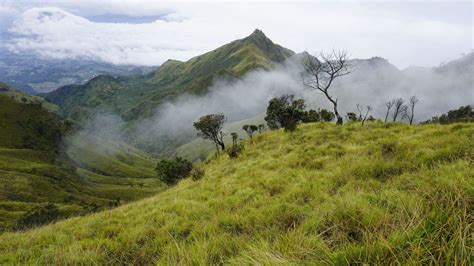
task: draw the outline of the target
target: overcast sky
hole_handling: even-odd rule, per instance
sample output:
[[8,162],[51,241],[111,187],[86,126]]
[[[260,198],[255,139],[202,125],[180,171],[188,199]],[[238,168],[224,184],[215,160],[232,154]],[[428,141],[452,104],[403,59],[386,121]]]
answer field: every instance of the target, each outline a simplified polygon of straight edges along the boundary
[[442,62],[458,58],[460,54],[470,52],[473,48],[473,1],[371,1],[367,2],[353,1],[310,1],[288,2],[254,1],[184,2],[129,0],[99,1],[48,1],[0,0],[0,36],[9,49],[19,52],[36,52],[45,57],[62,58],[74,58],[85,57],[120,64],[158,65],[170,58],[184,60],[211,50],[230,41],[248,36],[255,28],[259,28],[273,41],[297,52],[307,51],[312,52],[340,49],[347,49],[354,58],[384,57],[401,69],[410,65],[437,66]]

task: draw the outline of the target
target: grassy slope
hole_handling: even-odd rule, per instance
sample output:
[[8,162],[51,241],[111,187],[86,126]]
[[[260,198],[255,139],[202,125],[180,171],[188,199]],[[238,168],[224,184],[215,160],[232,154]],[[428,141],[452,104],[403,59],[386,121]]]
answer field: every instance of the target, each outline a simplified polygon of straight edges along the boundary
[[247,142],[244,152],[238,159],[232,160],[225,156],[212,160],[205,166],[206,174],[200,181],[184,180],[174,187],[152,198],[86,217],[72,219],[23,233],[7,233],[0,236],[0,264],[9,262],[57,264],[74,263],[119,263],[204,264],[224,262],[234,264],[268,264],[313,262],[339,264],[366,262],[375,264],[442,263],[448,261],[459,264],[467,264],[472,255],[472,243],[469,239],[472,227],[472,199],[474,191],[473,148],[474,125],[466,124],[413,126],[369,124],[363,128],[358,124],[337,127],[333,125],[318,123],[302,125],[293,135],[275,131],[259,135],[251,142]]
[[[67,126],[58,115],[47,110],[56,110],[57,106],[37,105],[42,99],[38,97],[32,97],[11,88],[0,92],[0,231],[11,229],[15,223],[25,212],[34,207],[46,203],[56,203],[66,216],[88,213],[83,206],[93,203],[103,207],[118,197],[124,202],[144,198],[163,188],[163,184],[157,180],[154,170],[155,162],[144,153],[122,143],[104,142],[83,134],[68,138],[64,144],[62,139],[67,130]],[[65,157],[61,147],[67,147]],[[27,99],[26,104],[20,98]]]

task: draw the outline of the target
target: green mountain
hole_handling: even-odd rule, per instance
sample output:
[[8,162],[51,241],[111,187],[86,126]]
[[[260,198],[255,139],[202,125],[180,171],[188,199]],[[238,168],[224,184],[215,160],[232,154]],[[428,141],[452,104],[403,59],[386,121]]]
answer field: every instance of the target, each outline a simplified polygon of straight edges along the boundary
[[85,217],[75,218],[22,233],[5,233],[0,236],[0,264],[117,264],[198,265],[221,264],[243,265],[314,264],[344,265],[349,264],[387,265],[451,264],[468,265],[472,259],[472,201],[474,186],[472,161],[474,124],[431,125],[415,126],[370,122],[362,127],[359,122],[341,126],[324,123],[302,124],[297,131],[291,134],[278,130],[256,135],[252,141],[244,141],[245,148],[237,159],[231,159],[224,154],[201,165],[206,174],[197,181],[187,179],[151,198]]
[[[48,204],[53,204],[61,218],[84,214],[106,208],[117,203],[118,197],[122,203],[146,197],[164,188],[163,184],[158,181],[154,172],[155,161],[146,154],[126,144],[102,140],[90,135],[76,132],[75,126],[57,114],[58,107],[46,102],[42,98],[27,95],[0,82],[0,231],[15,229],[35,210],[39,211]],[[22,224],[21,228],[28,227],[29,224]]]
[[161,104],[185,93],[196,94],[205,94],[216,78],[233,79],[238,78],[252,70],[259,69],[269,69],[275,64],[283,61],[295,53],[294,52],[275,44],[259,30],[255,30],[251,35],[243,39],[237,40],[202,55],[193,58],[185,62],[170,60],[161,65],[159,69],[150,74],[125,77],[99,76],[82,85],[71,85],[62,87],[55,91],[44,95],[49,101],[60,106],[66,115],[78,120],[89,117],[98,109],[119,114],[125,121],[131,121],[152,115],[154,110]]

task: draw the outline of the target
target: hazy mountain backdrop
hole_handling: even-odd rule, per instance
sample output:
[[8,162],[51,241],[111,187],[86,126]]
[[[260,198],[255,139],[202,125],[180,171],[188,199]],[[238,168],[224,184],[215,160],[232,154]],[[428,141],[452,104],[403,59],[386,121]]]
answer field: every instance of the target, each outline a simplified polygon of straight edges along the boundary
[[[168,60],[157,69],[146,75],[126,76],[115,77],[108,75],[101,75],[82,85],[67,85],[42,96],[61,107],[65,115],[81,123],[87,120],[88,128],[96,133],[127,142],[149,152],[157,154],[173,154],[176,148],[196,138],[192,124],[199,116],[213,112],[224,112],[230,123],[257,116],[265,111],[267,101],[273,96],[285,93],[291,93],[304,96],[310,107],[331,108],[322,96],[304,89],[301,79],[303,72],[300,62],[305,53],[297,54],[272,42],[261,30],[255,30],[251,35],[184,62]],[[385,109],[385,102],[393,98],[427,95],[422,97],[417,112],[416,120],[428,119],[434,114],[444,112],[459,105],[471,103],[473,78],[470,74],[474,64],[472,53],[439,67],[429,68],[411,67],[405,70],[399,70],[386,59],[378,57],[367,59],[353,59],[354,73],[335,82],[334,93],[340,102],[343,113],[354,111],[356,104],[371,105],[374,109],[374,116],[382,117]],[[111,127],[91,127],[90,121],[104,121],[112,118]],[[448,101],[442,96],[450,92],[452,96]]]

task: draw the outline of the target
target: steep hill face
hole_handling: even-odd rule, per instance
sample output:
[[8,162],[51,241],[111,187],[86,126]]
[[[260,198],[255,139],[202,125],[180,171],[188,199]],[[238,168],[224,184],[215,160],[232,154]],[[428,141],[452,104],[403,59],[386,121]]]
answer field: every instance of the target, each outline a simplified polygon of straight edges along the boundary
[[340,126],[324,123],[304,124],[293,134],[274,131],[255,136],[253,141],[246,141],[243,153],[236,159],[231,159],[225,154],[202,165],[206,173],[199,181],[185,180],[174,187],[149,199],[85,217],[72,219],[23,233],[7,233],[0,236],[0,263],[41,264],[190,264],[348,264],[470,264],[469,238],[472,221],[470,215],[474,173],[472,163],[474,125],[466,124],[410,126],[399,124],[369,123],[362,127],[357,123]]
[[186,62],[182,62],[169,60],[154,75],[150,81],[158,86],[172,87],[176,87],[183,91],[188,91],[194,93],[202,93],[209,87],[214,79],[221,76],[238,77],[242,76],[250,70],[254,70],[258,68],[270,69],[274,63],[279,63],[283,61],[294,54],[292,51],[275,44],[259,30],[255,30],[251,35],[243,39],[235,41],[200,56],[195,57]]
[[0,85],[0,231],[25,228],[41,222],[33,219],[40,218],[31,216],[36,208],[41,208],[48,204],[54,204],[54,218],[63,218],[108,208],[120,198],[123,203],[148,196],[163,188],[163,184],[157,180],[154,171],[155,161],[146,154],[123,143],[108,141],[86,134],[76,132],[69,123],[56,113],[51,111],[59,109],[38,97],[26,95],[5,84]]
[[124,77],[115,78],[108,76],[98,77],[83,85],[77,86],[66,86],[48,94],[43,95],[50,101],[58,105],[64,110],[66,115],[77,119],[86,116],[91,109],[101,109],[118,113],[127,121],[151,115],[154,109],[162,103],[184,93],[197,94],[204,94],[215,79],[220,78],[237,78],[252,70],[259,69],[269,69],[276,63],[281,62],[295,53],[292,51],[275,44],[259,30],[255,30],[251,35],[243,39],[235,41],[207,53],[184,62],[169,60],[162,65],[157,71],[145,76]]

